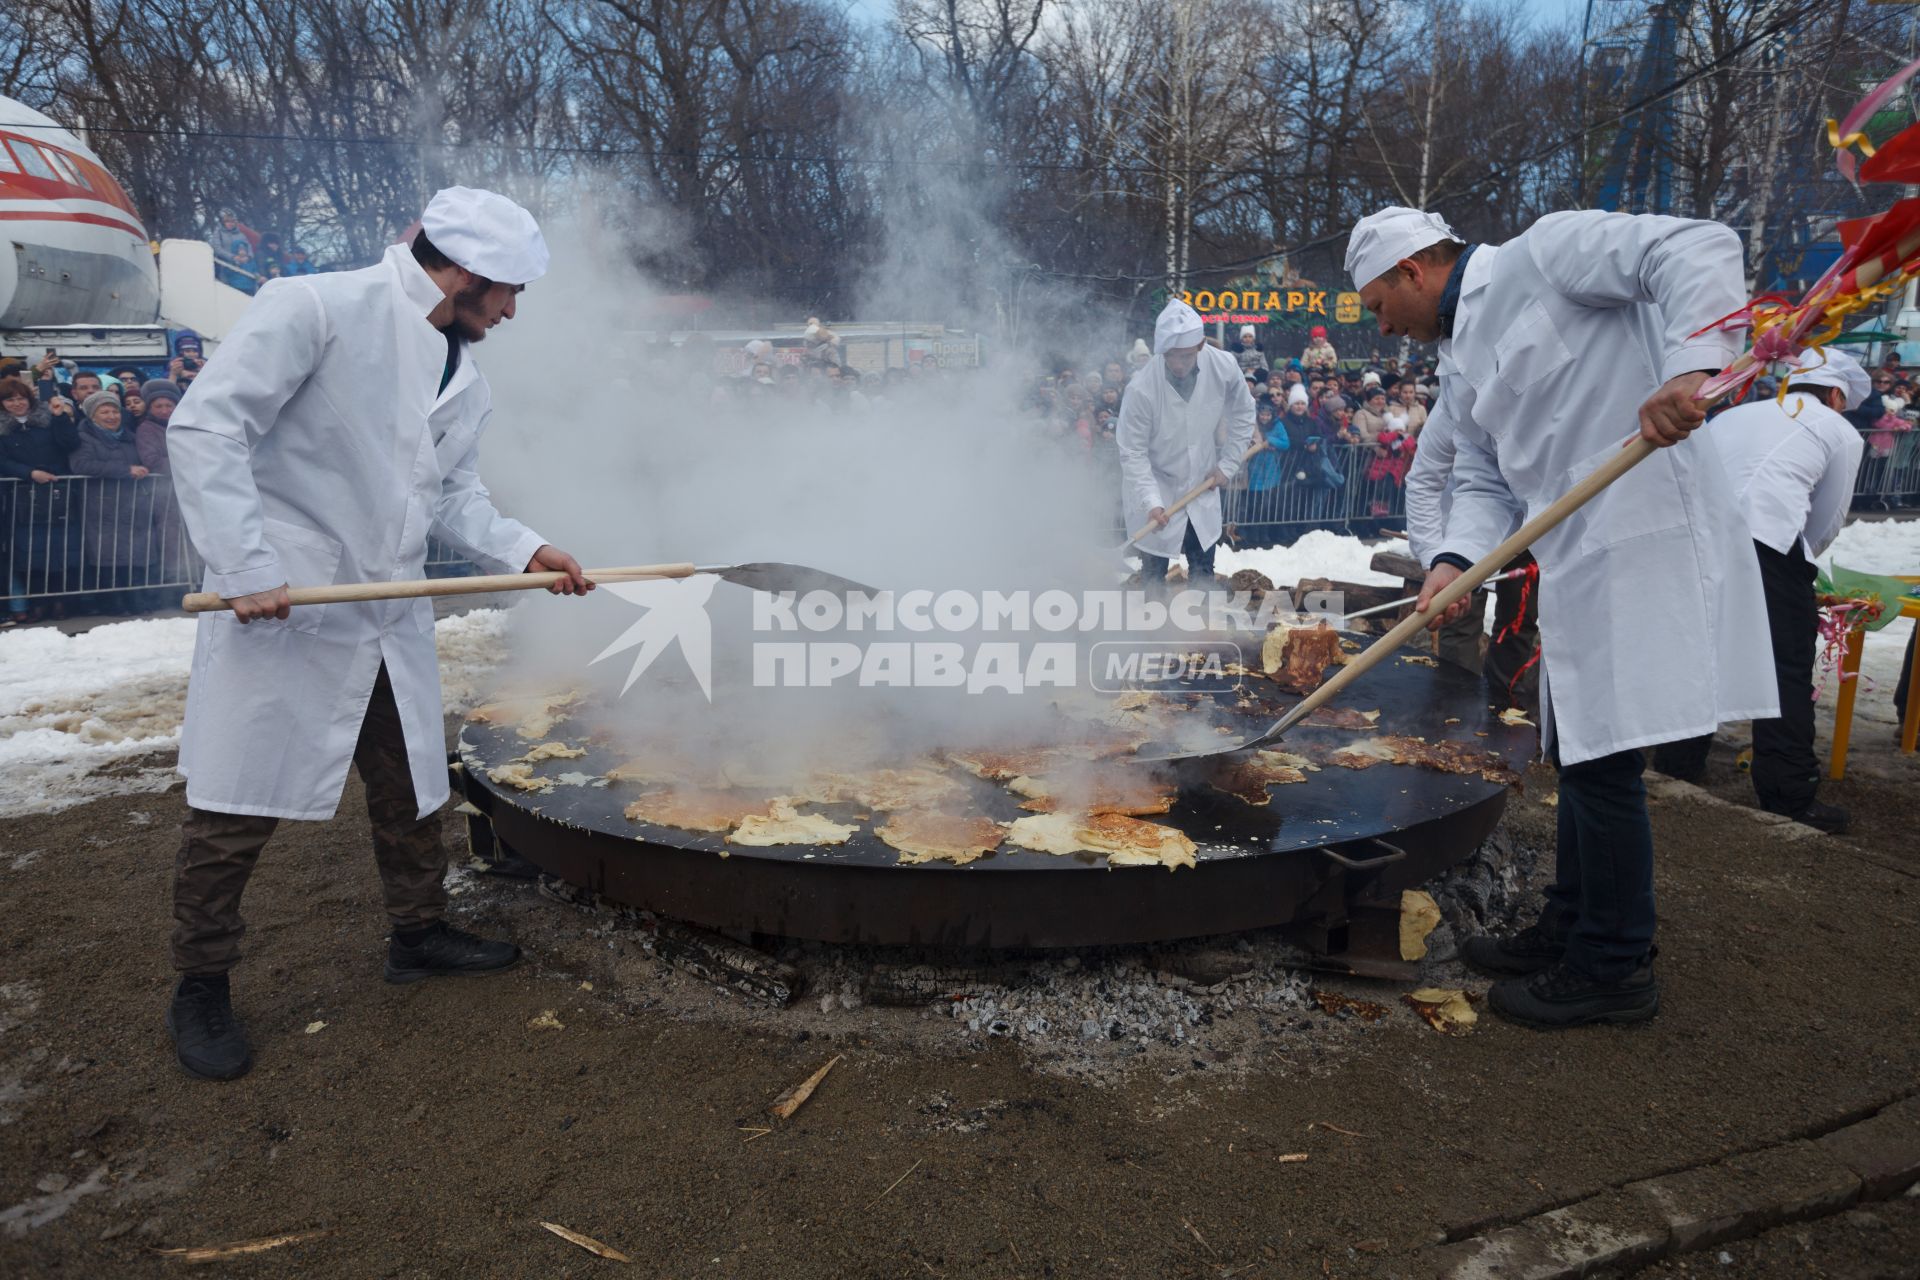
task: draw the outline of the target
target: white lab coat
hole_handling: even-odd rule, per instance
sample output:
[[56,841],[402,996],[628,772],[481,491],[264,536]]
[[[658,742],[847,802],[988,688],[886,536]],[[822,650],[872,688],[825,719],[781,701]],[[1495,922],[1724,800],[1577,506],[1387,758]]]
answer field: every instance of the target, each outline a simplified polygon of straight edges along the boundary
[[1724,466],[1753,539],[1785,555],[1798,543],[1810,561],[1826,550],[1843,528],[1864,446],[1862,435],[1849,421],[1812,396],[1794,392],[1781,401],[1769,398],[1740,405],[1714,418],[1708,432]]
[[[1694,333],[1744,303],[1741,246],[1735,234],[1718,224],[1598,212],[1550,214],[1512,242],[1478,249],[1466,268],[1453,337],[1440,344],[1441,395],[1457,441],[1451,507],[1440,549],[1476,561],[1616,452],[1637,429],[1637,409],[1667,378],[1725,366],[1738,350],[1728,335]],[[1544,742],[1556,742],[1562,764],[1710,733],[1722,722],[1778,715],[1777,694],[1758,566],[1722,468],[1709,445],[1695,441],[1660,450],[1539,541]]]
[[[1169,507],[1217,468],[1229,481],[1237,475],[1254,436],[1255,406],[1234,355],[1204,344],[1198,354],[1193,395],[1184,400],[1167,381],[1164,355],[1155,354],[1131,379],[1124,394],[1116,432],[1125,518],[1129,531],[1143,527],[1152,508]],[[1150,531],[1134,545],[1141,551],[1166,558],[1179,557],[1189,521],[1202,547],[1215,545],[1223,531],[1222,496],[1217,487],[1194,500],[1163,529]]]
[[1454,465],[1458,447],[1454,428],[1443,399],[1437,399],[1418,437],[1414,461],[1405,479],[1404,492],[1410,556],[1428,567],[1441,549],[1452,501]]
[[[477,472],[477,442],[491,411],[490,392],[464,341],[453,380],[440,392],[448,344],[425,317],[444,296],[403,246],[365,270],[277,280],[265,285],[175,410],[167,432],[175,495],[193,543],[207,563],[203,588],[228,598],[278,587],[420,578],[430,533],[493,572],[522,571],[544,539],[496,511]],[[401,719],[419,816],[435,811],[448,796],[441,697],[430,599],[296,606],[288,619],[239,624],[229,610],[200,616],[179,762],[192,806],[229,813],[322,821],[334,814],[379,668],[386,664]]]

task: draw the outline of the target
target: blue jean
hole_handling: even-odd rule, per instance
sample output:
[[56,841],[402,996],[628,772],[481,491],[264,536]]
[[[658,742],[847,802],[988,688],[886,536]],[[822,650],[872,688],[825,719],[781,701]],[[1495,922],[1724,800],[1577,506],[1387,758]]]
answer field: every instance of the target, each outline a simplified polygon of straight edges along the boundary
[[1634,749],[1562,767],[1559,774],[1556,875],[1539,922],[1546,936],[1565,942],[1568,965],[1598,982],[1620,981],[1631,975],[1647,958],[1655,931],[1656,916],[1653,886],[1653,846],[1643,781],[1644,757]]

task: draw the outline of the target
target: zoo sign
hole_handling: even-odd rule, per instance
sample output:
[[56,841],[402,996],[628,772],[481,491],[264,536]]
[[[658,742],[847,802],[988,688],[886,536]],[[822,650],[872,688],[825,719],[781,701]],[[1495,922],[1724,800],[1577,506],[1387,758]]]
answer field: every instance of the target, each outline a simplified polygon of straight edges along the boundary
[[[1301,324],[1318,316],[1339,325],[1363,324],[1365,316],[1359,293],[1301,288],[1273,289],[1254,281],[1240,281],[1218,291],[1182,291],[1178,297],[1199,312],[1207,324]],[[1157,290],[1156,307],[1164,304],[1166,292]]]

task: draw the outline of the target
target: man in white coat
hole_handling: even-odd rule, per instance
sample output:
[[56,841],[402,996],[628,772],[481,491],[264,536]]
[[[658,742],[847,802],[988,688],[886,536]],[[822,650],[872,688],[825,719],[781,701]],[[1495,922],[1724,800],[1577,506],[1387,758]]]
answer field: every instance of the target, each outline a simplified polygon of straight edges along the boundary
[[518,959],[518,948],[453,929],[444,922],[446,854],[437,813],[449,795],[432,601],[419,599],[290,608],[287,586],[421,578],[430,534],[493,572],[561,570],[560,594],[591,590],[575,559],[496,510],[477,472],[478,441],[492,407],[471,350],[496,323],[515,316],[517,294],[545,271],[549,252],[531,215],[499,194],[457,187],[437,193],[422,216],[420,234],[366,270],[269,281],[177,407],[167,433],[176,497],[191,539],[206,563],[204,585],[232,606],[199,619],[180,758],[190,806],[174,876],[173,966],[182,975],[166,1019],[182,1066],[201,1078],[233,1079],[251,1067],[250,1046],[232,1011],[228,981],[244,929],[239,900],[260,853],[280,819],[331,819],[353,762],[362,775],[392,934],[384,974],[390,982],[501,970]]
[[[1239,471],[1254,435],[1255,407],[1235,356],[1205,343],[1202,319],[1190,305],[1176,299],[1169,302],[1156,321],[1154,355],[1132,376],[1124,395],[1116,431],[1125,518],[1129,530],[1153,526],[1138,542],[1146,582],[1164,581],[1173,555],[1184,555],[1190,582],[1213,576],[1214,549],[1224,530],[1221,490]],[[1170,518],[1166,510],[1188,491],[1210,481],[1213,487]]]
[[[1872,392],[1873,382],[1852,356],[1836,349],[1809,351],[1779,374],[1789,387],[1785,399],[1755,399],[1716,416],[1707,434],[1724,465],[1750,532],[1764,587],[1780,707],[1780,717],[1755,721],[1751,778],[1760,806],[1835,835],[1845,831],[1850,817],[1844,808],[1819,802],[1816,793],[1820,770],[1816,754],[1813,677],[1819,621],[1814,589],[1815,559],[1829,547],[1844,526],[1865,443],[1859,431],[1841,414],[1857,408]],[[1654,768],[1676,776],[1696,780],[1704,768],[1713,737],[1710,733],[1656,750]]]
[[[1512,938],[1469,940],[1466,959],[1507,979],[1492,986],[1488,1003],[1506,1018],[1541,1028],[1643,1020],[1657,1014],[1660,993],[1651,967],[1655,921],[1652,839],[1642,778],[1642,747],[1712,731],[1719,722],[1778,714],[1758,570],[1723,470],[1708,448],[1662,448],[1533,546],[1541,568],[1542,738],[1559,766],[1557,873],[1539,922]],[[1617,451],[1634,431],[1660,446],[1679,445],[1705,418],[1694,393],[1738,351],[1728,335],[1697,331],[1745,302],[1741,243],[1719,224],[1596,212],[1553,213],[1505,245],[1468,246],[1435,214],[1389,207],[1355,226],[1345,264],[1382,334],[1438,342],[1442,393],[1434,413],[1455,441],[1452,499],[1418,607]],[[1461,601],[1429,624],[1436,628],[1465,610]]]

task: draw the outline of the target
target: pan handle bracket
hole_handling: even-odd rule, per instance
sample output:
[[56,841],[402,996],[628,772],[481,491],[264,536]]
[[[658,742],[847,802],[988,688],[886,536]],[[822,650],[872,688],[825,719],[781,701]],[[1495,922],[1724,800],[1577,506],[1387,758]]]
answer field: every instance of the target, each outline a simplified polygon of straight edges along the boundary
[[1350,871],[1362,872],[1375,870],[1405,859],[1407,855],[1405,849],[1381,839],[1371,837],[1348,844],[1372,847],[1385,851],[1376,856],[1360,858],[1352,857],[1330,846],[1323,846],[1318,851],[1336,864]]

